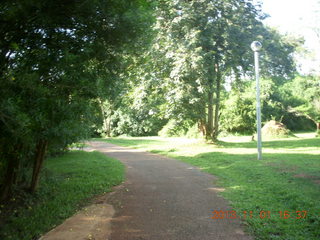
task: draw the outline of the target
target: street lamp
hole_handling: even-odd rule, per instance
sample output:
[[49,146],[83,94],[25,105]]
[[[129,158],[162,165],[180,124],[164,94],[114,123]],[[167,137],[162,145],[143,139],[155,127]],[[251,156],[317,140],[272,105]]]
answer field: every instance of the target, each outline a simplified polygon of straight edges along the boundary
[[257,142],[258,156],[258,160],[261,160],[262,158],[262,149],[261,130],[261,113],[260,94],[259,74],[259,51],[261,50],[262,46],[262,44],[261,43],[257,41],[253,41],[251,45],[251,48],[254,52],[255,69],[256,87],[256,101],[257,129]]

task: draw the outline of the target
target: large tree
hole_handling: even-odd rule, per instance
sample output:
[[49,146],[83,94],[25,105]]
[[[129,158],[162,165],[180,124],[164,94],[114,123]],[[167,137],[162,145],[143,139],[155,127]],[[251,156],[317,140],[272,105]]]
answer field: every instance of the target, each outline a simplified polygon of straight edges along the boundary
[[261,13],[259,6],[254,6],[252,1],[246,0],[224,0],[184,1],[186,0],[168,1],[162,0],[158,5],[156,29],[158,34],[154,46],[154,50],[162,61],[163,69],[169,73],[163,80],[166,90],[166,98],[171,102],[166,109],[173,114],[169,117],[184,119],[191,119],[198,122],[201,129],[208,139],[216,140],[219,132],[219,124],[221,97],[226,79],[230,80],[233,87],[239,87],[244,75],[252,73],[253,55],[249,44],[254,40],[261,40],[265,45],[265,49],[262,53],[265,60],[262,64],[266,70],[262,72],[266,75],[278,76],[291,73],[294,69],[291,53],[293,52],[294,47],[283,42],[275,43],[281,39],[280,35],[271,30],[264,27],[260,20],[266,17]]
[[52,151],[63,148],[86,135],[99,116],[97,100],[102,89],[108,89],[110,84],[122,70],[119,64],[124,47],[130,45],[144,27],[143,9],[147,6],[145,1],[97,0],[99,1],[73,0],[69,1],[55,0],[38,1],[34,0],[5,0],[0,2],[0,33],[2,37],[0,44],[0,133],[0,147],[1,199],[5,198],[9,195],[12,185],[21,180],[23,169],[32,167],[33,171],[30,189],[34,191],[37,185],[40,170],[47,150]]

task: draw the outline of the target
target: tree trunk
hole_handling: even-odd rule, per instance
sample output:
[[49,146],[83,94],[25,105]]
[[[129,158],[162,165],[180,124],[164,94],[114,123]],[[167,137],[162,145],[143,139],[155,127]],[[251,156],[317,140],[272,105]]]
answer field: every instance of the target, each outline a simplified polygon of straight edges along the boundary
[[213,141],[217,141],[218,136],[219,132],[219,120],[220,100],[221,82],[221,74],[218,63],[215,65],[216,77],[216,98],[215,105],[214,122],[214,128],[212,134],[212,139]]
[[111,120],[112,119],[108,118],[107,129],[107,134],[106,132],[107,136],[107,137],[111,137]]
[[18,164],[18,159],[15,157],[9,160],[6,172],[5,178],[3,182],[3,186],[1,190],[1,194],[0,201],[2,201],[7,199],[10,197],[13,183],[15,182],[15,172]]
[[104,105],[103,104],[102,100],[99,97],[99,103],[101,110],[101,111],[103,118],[103,131],[107,137],[110,137],[111,135],[111,124],[110,117],[108,120],[108,113]]
[[208,96],[208,114],[206,128],[205,134],[206,132],[206,138],[207,140],[211,139],[211,135],[213,130],[213,97],[213,87],[211,82],[210,84]]
[[198,124],[198,128],[200,132],[201,132],[203,136],[206,136],[206,123],[204,119],[200,119],[202,120],[199,120]]
[[37,145],[36,147],[36,151],[35,156],[33,170],[32,179],[31,183],[30,190],[32,193],[35,192],[36,189],[38,185],[40,173],[43,163],[47,147],[48,143],[48,142],[44,140],[40,140]]
[[20,158],[19,160],[19,155],[22,148],[22,144],[18,144],[13,151],[12,153],[11,151],[8,157],[8,163],[5,176],[2,187],[0,197],[0,201],[3,201],[9,198],[10,197],[13,184],[16,182],[17,176],[17,172],[19,164]]
[[317,129],[317,136],[320,136],[320,122],[318,122],[316,123]]

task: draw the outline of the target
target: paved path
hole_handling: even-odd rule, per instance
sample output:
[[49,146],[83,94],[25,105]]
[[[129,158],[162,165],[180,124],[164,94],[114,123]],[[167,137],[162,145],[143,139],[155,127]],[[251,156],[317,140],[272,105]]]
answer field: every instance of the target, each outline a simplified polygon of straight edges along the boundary
[[90,142],[91,147],[123,162],[127,166],[126,177],[126,182],[113,193],[108,199],[108,203],[114,206],[116,213],[112,221],[112,229],[111,240],[214,240],[218,239],[225,240],[232,240],[236,239],[247,240],[252,238],[244,233],[239,221],[236,219],[211,219],[211,210],[232,210],[226,201],[216,193],[219,189],[213,185],[215,177],[205,173],[192,166],[179,161],[158,155],[118,146],[112,144],[100,142]]

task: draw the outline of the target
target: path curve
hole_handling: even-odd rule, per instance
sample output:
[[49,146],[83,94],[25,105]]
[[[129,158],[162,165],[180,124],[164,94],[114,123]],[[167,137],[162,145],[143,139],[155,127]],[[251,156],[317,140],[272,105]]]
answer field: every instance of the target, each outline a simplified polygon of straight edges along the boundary
[[93,149],[104,153],[109,156],[117,159],[126,165],[126,182],[108,197],[108,202],[115,208],[116,212],[112,220],[112,227],[111,240],[232,240],[249,240],[254,239],[243,232],[243,227],[238,219],[211,219],[211,211],[216,210],[232,210],[227,201],[218,195],[219,188],[212,184],[216,179],[214,176],[207,174],[192,166],[182,162],[162,156],[146,152],[140,150],[123,147],[103,142],[90,142],[89,144]]

